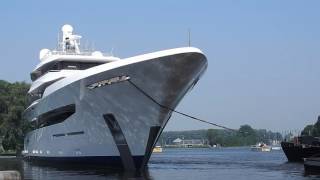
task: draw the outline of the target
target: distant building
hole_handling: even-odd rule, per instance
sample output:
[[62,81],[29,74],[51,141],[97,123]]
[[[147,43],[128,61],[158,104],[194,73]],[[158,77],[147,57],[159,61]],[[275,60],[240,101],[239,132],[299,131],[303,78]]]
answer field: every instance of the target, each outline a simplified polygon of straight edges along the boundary
[[174,146],[179,147],[201,147],[206,145],[206,140],[200,139],[182,139],[178,138],[172,141],[172,142]]
[[270,143],[273,147],[274,146],[280,145],[281,141],[277,140],[269,140],[272,142]]
[[182,143],[182,139],[178,138],[174,140],[171,142],[175,145],[180,145]]

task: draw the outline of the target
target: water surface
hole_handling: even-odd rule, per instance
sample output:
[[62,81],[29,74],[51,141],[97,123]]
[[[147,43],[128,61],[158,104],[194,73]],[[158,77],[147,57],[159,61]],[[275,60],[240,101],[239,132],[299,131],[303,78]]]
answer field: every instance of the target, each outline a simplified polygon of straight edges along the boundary
[[288,163],[282,151],[264,152],[254,152],[249,150],[249,148],[222,148],[218,149],[165,149],[163,153],[159,153],[153,154],[150,160],[148,169],[140,173],[112,170],[101,167],[91,167],[79,165],[77,166],[55,166],[31,163],[23,161],[22,159],[9,157],[7,158],[0,158],[0,170],[14,170],[19,171],[24,179],[69,179],[73,180],[90,179],[155,179],[153,180],[161,179],[165,180],[170,179],[182,180],[191,179],[235,179],[239,180],[258,179],[263,180],[274,179],[311,179],[320,178],[320,175],[309,175],[304,172],[303,164],[299,163]]

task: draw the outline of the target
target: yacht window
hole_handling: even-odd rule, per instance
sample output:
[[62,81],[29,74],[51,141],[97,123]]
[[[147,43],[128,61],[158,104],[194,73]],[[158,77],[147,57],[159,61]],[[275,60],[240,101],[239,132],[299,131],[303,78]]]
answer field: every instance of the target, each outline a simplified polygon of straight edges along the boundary
[[[46,88],[57,81],[58,81],[64,78],[65,77],[62,77],[55,79],[51,81],[44,83],[40,86],[39,85],[38,89],[36,93],[29,94],[28,97],[28,104],[30,104],[36,100],[40,99],[41,97],[42,99],[42,96]],[[56,70],[49,70],[52,71],[58,71]]]
[[60,64],[56,63],[53,65],[52,66],[50,69],[51,70],[59,70],[59,65]]
[[40,69],[42,70],[38,70],[32,73],[31,74],[31,79],[34,81],[40,77],[48,72],[53,72],[65,69],[70,70],[83,70],[99,65],[106,63],[104,62],[82,62],[64,61],[54,61],[56,62],[51,62],[45,65]]
[[37,120],[30,122],[32,124],[30,124],[32,128],[31,129],[33,130],[57,124],[62,122],[69,118],[69,117],[75,113],[75,104],[68,104],[70,105],[63,106],[53,110],[47,112],[38,116]]
[[60,68],[63,69],[72,69],[83,70],[99,65],[104,63],[88,62],[60,62]]
[[66,69],[74,69],[75,70],[79,68],[76,66],[69,65],[69,67],[68,65]]

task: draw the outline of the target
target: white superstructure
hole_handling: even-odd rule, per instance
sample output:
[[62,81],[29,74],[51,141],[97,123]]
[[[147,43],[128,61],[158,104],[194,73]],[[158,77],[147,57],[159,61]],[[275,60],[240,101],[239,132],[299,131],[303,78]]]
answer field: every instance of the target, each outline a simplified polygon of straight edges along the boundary
[[62,28],[62,37],[57,50],[44,49],[40,51],[40,62],[31,73],[32,84],[28,93],[30,98],[30,105],[24,112],[25,118],[32,124],[33,128],[26,136],[23,154],[26,159],[37,160],[50,160],[54,162],[89,163],[117,166],[129,169],[139,169],[146,166],[156,141],[172,114],[170,108],[174,109],[189,89],[194,86],[207,67],[207,62],[206,58],[199,49],[190,47],[173,49],[122,59],[104,54],[98,51],[90,52],[81,50],[80,45],[81,36],[73,34],[73,27],[65,24]]

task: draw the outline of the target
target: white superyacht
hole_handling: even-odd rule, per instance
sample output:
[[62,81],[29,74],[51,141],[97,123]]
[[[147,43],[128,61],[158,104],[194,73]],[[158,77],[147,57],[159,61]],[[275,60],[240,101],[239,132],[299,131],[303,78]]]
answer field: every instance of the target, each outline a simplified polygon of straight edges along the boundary
[[188,47],[165,50],[123,59],[104,54],[98,51],[82,51],[80,47],[81,36],[73,34],[73,27],[65,24],[62,28],[62,38],[56,50],[44,49],[40,51],[40,62],[31,73],[32,84],[28,94],[31,104],[24,112],[24,116],[32,126],[32,130],[25,136],[23,156],[29,160],[84,164],[97,164],[128,169],[140,169],[146,166],[156,142],[171,116],[172,112],[184,96],[197,82],[207,67],[207,61],[205,56],[198,48]]

